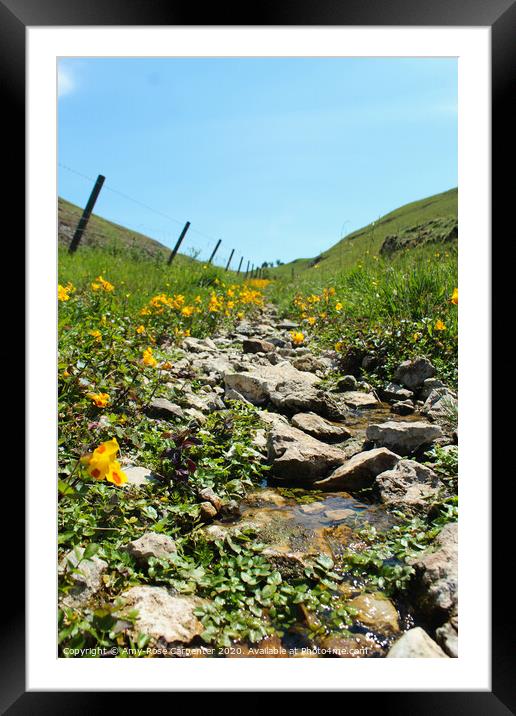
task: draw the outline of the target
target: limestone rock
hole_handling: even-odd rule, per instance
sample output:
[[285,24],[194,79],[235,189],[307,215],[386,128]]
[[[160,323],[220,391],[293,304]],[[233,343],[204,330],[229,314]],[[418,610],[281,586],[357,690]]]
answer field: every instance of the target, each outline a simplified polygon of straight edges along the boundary
[[436,372],[435,367],[425,357],[418,357],[412,360],[408,360],[400,364],[397,369],[394,377],[395,381],[402,383],[407,389],[414,390],[422,386],[425,380],[434,376]]
[[264,405],[268,400],[272,391],[281,383],[287,380],[295,380],[308,386],[318,381],[317,376],[297,370],[289,362],[285,361],[274,366],[270,365],[254,367],[251,371],[226,372],[224,378],[226,390],[231,389],[235,390],[252,403],[256,405]]
[[417,606],[433,623],[442,625],[451,615],[457,613],[458,607],[458,526],[456,522],[445,525],[435,540],[432,551],[410,562],[415,570],[415,575],[413,580]]
[[166,419],[180,419],[185,416],[181,407],[164,398],[154,398],[149,404],[146,409],[145,412],[148,417]]
[[332,423],[312,412],[307,413],[298,413],[294,415],[291,422],[293,426],[320,440],[329,442],[334,441],[343,441],[352,436],[349,430],[343,425],[337,425]]
[[398,455],[385,448],[379,448],[358,453],[345,462],[326,478],[313,483],[315,487],[328,490],[339,489],[350,491],[366,488],[372,485],[377,475],[395,466],[400,459]]
[[289,380],[281,383],[270,394],[270,400],[279,411],[290,414],[301,412],[312,412],[332,420],[339,420],[345,418],[349,412],[347,408],[341,404],[329,393],[297,380]]
[[212,488],[208,487],[199,491],[199,497],[204,501],[211,503],[215,508],[217,512],[221,509],[222,505],[222,501],[220,497],[216,494]]
[[376,478],[375,483],[379,490],[382,502],[390,507],[410,512],[428,512],[438,493],[439,480],[436,474],[428,467],[412,460],[400,460],[392,469],[379,474]]
[[279,423],[271,430],[268,439],[268,458],[272,466],[272,471],[275,477],[297,483],[303,483],[312,482],[324,476],[331,470],[345,461],[345,457],[339,449],[317,440],[299,429]]
[[102,576],[108,567],[107,562],[99,558],[95,555],[83,560],[84,548],[77,546],[66,554],[59,566],[59,571],[61,574],[68,572],[75,585],[59,601],[63,606],[76,608],[86,605],[95,594],[102,586]]
[[292,362],[295,368],[302,371],[314,373],[322,373],[327,370],[328,366],[324,360],[317,357],[310,353],[294,359]]
[[138,611],[133,630],[135,634],[142,634],[171,643],[177,642],[188,643],[195,637],[201,634],[204,629],[203,625],[194,614],[194,610],[208,602],[199,598],[190,596],[172,596],[165,588],[153,586],[137,586],[129,589],[121,595],[123,604],[118,617],[123,618],[126,613],[133,610]]
[[398,415],[404,416],[408,415],[413,414],[415,410],[414,405],[411,400],[406,400],[402,401],[398,401],[394,403],[391,407],[391,412]]
[[425,445],[429,445],[437,439],[443,437],[442,429],[438,426],[423,422],[405,422],[388,421],[378,425],[369,425],[366,431],[366,438],[378,446],[383,446],[402,455],[409,455]]
[[263,339],[256,337],[248,338],[243,341],[243,349],[244,353],[267,353],[275,351],[275,345]]
[[407,400],[413,397],[413,391],[409,390],[401,385],[393,382],[390,382],[381,392],[384,399],[390,401],[402,401]]
[[449,658],[437,643],[420,627],[416,627],[404,633],[402,637],[395,642],[387,654],[387,658]]
[[126,546],[127,551],[131,554],[138,563],[143,564],[147,563],[150,557],[156,557],[162,559],[166,559],[177,552],[175,543],[173,539],[166,535],[154,532],[147,532],[139,538],[128,543]]
[[379,401],[376,398],[372,393],[367,393],[359,391],[347,391],[343,393],[343,399],[346,404],[352,408],[359,409],[364,409],[376,407]]

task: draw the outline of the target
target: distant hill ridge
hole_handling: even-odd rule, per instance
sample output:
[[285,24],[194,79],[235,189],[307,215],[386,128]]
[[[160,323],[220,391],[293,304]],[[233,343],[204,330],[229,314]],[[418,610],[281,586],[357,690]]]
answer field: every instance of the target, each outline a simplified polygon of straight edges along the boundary
[[331,272],[351,266],[366,254],[378,254],[389,255],[404,249],[411,249],[426,243],[437,243],[457,240],[458,192],[457,187],[447,191],[404,205],[388,213],[377,220],[345,236],[332,246],[312,258],[298,258],[273,270],[273,273],[279,277],[294,270],[296,274],[318,266]]

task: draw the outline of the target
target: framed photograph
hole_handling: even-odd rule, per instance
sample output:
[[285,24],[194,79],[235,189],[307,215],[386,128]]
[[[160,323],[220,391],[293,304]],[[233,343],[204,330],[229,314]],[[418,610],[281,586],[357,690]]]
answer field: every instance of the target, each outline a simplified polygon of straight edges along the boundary
[[69,4],[0,0],[2,70],[11,156],[26,156],[26,204],[19,190],[9,198],[27,218],[28,391],[25,567],[13,544],[11,575],[26,586],[25,615],[18,598],[5,616],[2,713],[92,711],[98,691],[341,691],[388,695],[401,713],[505,713],[515,705],[509,677],[512,656],[503,593],[491,592],[491,319],[491,234],[511,205],[506,177],[510,116],[503,105],[514,73],[514,3],[432,3],[428,6],[348,7],[277,8],[250,19],[228,9],[192,25],[190,14],[149,4]]

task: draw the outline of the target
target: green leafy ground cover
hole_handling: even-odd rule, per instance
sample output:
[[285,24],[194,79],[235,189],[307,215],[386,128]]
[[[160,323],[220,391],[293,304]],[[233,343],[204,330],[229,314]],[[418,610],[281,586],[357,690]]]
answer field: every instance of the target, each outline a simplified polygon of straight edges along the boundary
[[[453,386],[457,376],[457,245],[414,248],[387,258],[379,255],[379,236],[343,268],[337,257],[331,272],[308,268],[293,286],[287,269],[272,274],[272,283],[250,282],[186,258],[170,267],[143,252],[126,253],[114,247],[84,247],[72,258],[63,249],[59,258],[59,445],[59,559],[78,545],[87,549],[84,558],[96,556],[108,562],[102,589],[91,606],[79,609],[62,608],[59,613],[59,649],[114,646],[145,650],[148,638],[133,635],[117,614],[117,594],[135,584],[162,584],[176,592],[209,598],[212,606],[199,610],[205,643],[226,646],[236,642],[257,642],[268,634],[282,634],[299,620],[301,606],[314,617],[308,621],[314,636],[334,633],[345,634],[353,615],[338,584],[352,577],[366,589],[379,589],[394,595],[405,590],[412,574],[406,560],[429,546],[442,525],[457,518],[456,499],[448,499],[427,519],[403,519],[386,534],[365,530],[361,536],[368,545],[360,554],[348,553],[335,562],[324,557],[302,577],[286,581],[261,555],[263,546],[248,534],[208,543],[201,530],[198,490],[210,486],[224,499],[239,498],[266,478],[268,467],[254,456],[250,446],[258,424],[254,407],[233,403],[227,410],[212,414],[203,427],[179,419],[166,431],[145,413],[152,397],[174,398],[169,365],[185,336],[208,336],[248,316],[257,315],[266,300],[277,304],[282,314],[299,322],[296,340],[316,351],[333,346],[342,360],[338,377],[361,365],[365,355],[374,358],[361,375],[374,385],[389,378],[398,362],[415,355],[427,355],[437,368],[439,377]],[[154,484],[137,488],[96,479],[88,471],[87,458],[100,444],[117,440],[120,458],[149,467],[160,477]],[[152,559],[147,567],[138,566],[122,546],[150,530],[174,537],[178,551],[171,561]],[[457,456],[437,452],[428,459],[456,488]],[[60,575],[60,592],[64,596],[74,584],[70,573]]]

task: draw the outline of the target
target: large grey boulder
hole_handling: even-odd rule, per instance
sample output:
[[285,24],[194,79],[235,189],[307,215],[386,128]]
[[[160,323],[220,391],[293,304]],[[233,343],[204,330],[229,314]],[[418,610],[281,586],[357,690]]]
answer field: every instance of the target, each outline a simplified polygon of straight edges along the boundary
[[394,381],[401,383],[410,390],[414,390],[422,386],[425,380],[434,376],[436,372],[435,367],[431,364],[429,360],[423,357],[417,357],[416,359],[405,361],[398,366],[394,376]]
[[204,628],[201,622],[194,614],[194,610],[207,603],[206,600],[190,596],[172,596],[165,588],[153,586],[135,586],[121,594],[122,605],[118,614],[120,618],[132,610],[138,611],[132,630],[136,634],[144,634],[156,639],[162,639],[166,642],[171,643],[177,642],[188,643],[195,637],[201,634]]
[[330,490],[339,489],[350,491],[367,488],[373,484],[377,475],[395,466],[401,457],[385,448],[379,448],[358,453],[346,461],[326,478],[318,481],[314,484],[317,488]]
[[255,367],[248,371],[226,372],[224,378],[226,390],[235,390],[250,402],[256,405],[263,405],[268,402],[270,395],[280,383],[290,380],[296,381],[309,387],[320,380],[314,374],[297,370],[287,360],[276,365],[267,365]]
[[395,642],[391,647],[386,658],[449,658],[438,644],[420,627],[416,627],[404,633],[402,637]]
[[268,437],[268,459],[272,466],[272,473],[275,477],[300,483],[312,482],[324,476],[337,466],[342,464],[346,459],[342,451],[335,447],[326,444],[312,437],[301,430],[278,422],[272,428]]
[[441,422],[454,422],[454,416],[457,411],[458,402],[455,394],[445,387],[440,387],[432,390],[421,409],[421,413],[434,421]]
[[334,442],[343,441],[349,438],[352,434],[344,425],[340,425],[330,422],[313,412],[306,413],[298,413],[294,415],[291,422],[293,426],[324,442]]
[[68,574],[74,584],[64,596],[60,597],[60,605],[74,608],[85,606],[100,589],[103,585],[102,576],[108,568],[108,563],[95,555],[87,559],[83,559],[85,549],[82,547],[77,546],[67,553],[60,563],[58,570],[60,574]]
[[366,438],[378,446],[383,446],[402,455],[409,455],[413,453],[423,446],[429,445],[437,439],[443,437],[443,431],[438,425],[434,425],[426,422],[416,422],[389,421],[376,425],[369,425],[366,431]]
[[431,551],[411,561],[415,574],[413,580],[414,592],[417,606],[422,613],[435,624],[441,625],[458,611],[458,526],[456,522],[445,525],[435,540]]
[[134,558],[140,564],[146,564],[151,557],[155,557],[161,559],[167,559],[177,551],[176,545],[173,539],[166,535],[154,532],[147,532],[139,538],[132,541],[126,545],[126,549]]
[[311,385],[307,385],[305,381],[289,380],[281,383],[270,394],[270,400],[279,411],[290,414],[300,412],[312,412],[332,420],[342,419],[348,415],[349,411],[346,406],[340,403],[330,394]]
[[428,512],[439,491],[439,480],[436,474],[428,467],[412,460],[400,460],[393,468],[380,474],[376,478],[375,483],[378,488],[382,502],[390,507],[409,512]]

